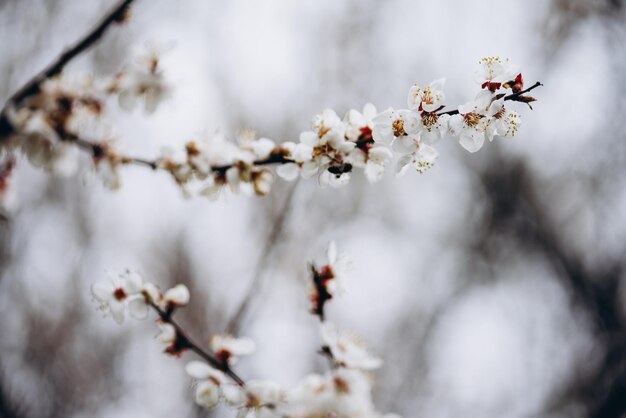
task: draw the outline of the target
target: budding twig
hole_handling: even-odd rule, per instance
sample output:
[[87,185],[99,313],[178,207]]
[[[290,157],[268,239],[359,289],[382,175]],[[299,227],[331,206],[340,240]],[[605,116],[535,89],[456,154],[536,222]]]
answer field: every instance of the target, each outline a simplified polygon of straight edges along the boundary
[[[543,83],[537,82],[530,87],[524,90],[504,96],[504,101],[525,101],[520,98],[525,94],[533,90],[538,87],[543,86]],[[454,110],[447,111],[436,114],[440,116],[443,115],[454,115],[459,114],[458,108]]]
[[[93,158],[96,159],[103,154],[103,146],[100,144],[91,142],[73,135],[68,134],[62,138],[65,141],[73,143],[77,145],[81,149],[91,153]],[[122,157],[121,162],[127,164],[133,164],[137,165],[146,166],[154,170],[158,168],[156,162],[136,157]]]
[[[63,140],[74,143],[80,148],[91,153],[93,157],[97,158],[101,153],[103,148],[101,144],[91,142],[64,132]],[[280,152],[276,152],[269,155],[267,158],[253,161],[251,165],[258,166],[293,163],[294,161],[288,158]],[[154,170],[162,168],[159,165],[157,160],[149,160],[144,158],[128,156],[120,156],[119,160],[121,164],[130,164],[142,166],[150,168]],[[535,84],[521,91],[504,96],[502,100],[509,101],[515,101],[527,103],[534,100],[524,94],[544,85],[538,81]],[[227,170],[233,167],[237,163],[218,165],[210,167],[211,171],[216,173],[225,174]],[[442,112],[438,112],[437,115],[452,115],[459,114],[458,109]],[[361,142],[357,142],[357,147],[362,146]]]
[[242,387],[245,387],[245,383],[243,379],[236,374],[230,367],[227,362],[221,362],[213,355],[203,349],[189,337],[185,331],[173,318],[173,313],[162,309],[157,304],[150,302],[149,304],[157,313],[163,322],[171,325],[176,330],[176,338],[180,341],[180,345],[184,348],[188,348],[206,361],[213,367],[221,371],[227,375],[237,384]]
[[519,92],[506,96],[504,98],[505,102],[507,100],[519,101],[520,96],[524,95],[524,94],[529,92],[538,87],[543,86],[542,82],[537,82],[528,88]]
[[11,124],[7,117],[7,111],[9,107],[18,104],[26,98],[39,92],[44,81],[60,73],[68,63],[95,44],[104,34],[112,24],[122,22],[131,4],[135,0],[121,0],[100,20],[98,24],[94,27],[73,45],[58,56],[54,61],[15,92],[8,100],[0,113],[0,140],[14,130]]

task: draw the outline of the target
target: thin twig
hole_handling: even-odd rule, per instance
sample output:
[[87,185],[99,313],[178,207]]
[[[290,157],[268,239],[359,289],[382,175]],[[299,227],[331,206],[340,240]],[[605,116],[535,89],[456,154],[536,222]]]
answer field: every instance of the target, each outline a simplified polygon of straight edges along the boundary
[[515,100],[524,94],[529,92],[538,87],[543,86],[542,82],[537,82],[528,88],[519,92],[503,97],[505,101],[510,100]]
[[227,375],[236,383],[241,387],[245,387],[245,383],[243,379],[236,374],[230,367],[227,362],[221,362],[214,356],[203,349],[188,336],[186,332],[173,318],[173,313],[164,310],[154,303],[150,303],[150,305],[157,313],[162,321],[173,326],[176,332],[176,337],[182,340],[182,346],[191,350],[206,361],[213,367],[221,371]]
[[68,63],[95,44],[104,34],[112,24],[122,22],[125,17],[129,7],[134,0],[121,0],[100,20],[98,24],[89,31],[72,46],[59,55],[55,60],[15,92],[6,102],[0,114],[0,138],[4,137],[14,130],[6,114],[9,107],[18,104],[26,98],[39,92],[44,81],[60,73]]
[[[528,88],[519,92],[510,94],[506,96],[504,96],[504,100],[507,101],[521,101],[523,100],[519,100],[520,96],[521,96],[533,90],[538,87],[543,86],[543,84],[539,82],[536,82],[535,84]],[[438,113],[436,114],[440,116],[443,115],[454,115],[459,114],[458,108],[454,110]]]

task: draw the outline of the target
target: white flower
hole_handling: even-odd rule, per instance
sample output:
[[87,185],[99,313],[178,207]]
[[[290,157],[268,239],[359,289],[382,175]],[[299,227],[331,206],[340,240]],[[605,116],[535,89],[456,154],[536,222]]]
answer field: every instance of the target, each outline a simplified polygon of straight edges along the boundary
[[198,405],[207,408],[212,408],[219,402],[220,396],[220,385],[225,381],[225,376],[222,372],[211,367],[206,363],[199,361],[192,361],[186,365],[185,370],[192,378],[199,380],[196,384],[195,396],[195,400]]
[[368,370],[372,370],[381,366],[382,362],[379,358],[372,356],[356,339],[341,333],[338,330],[332,323],[326,322],[321,325],[321,334],[324,345],[329,348],[336,364],[342,367],[346,367],[351,369]]
[[149,51],[148,53],[139,57],[134,64],[124,72],[119,82],[119,103],[122,108],[126,110],[133,110],[141,98],[144,102],[144,106],[147,113],[153,113],[161,102],[169,95],[169,87],[165,81],[162,72],[158,69],[159,60],[156,51]]
[[115,154],[107,152],[100,158],[94,160],[96,171],[106,188],[113,190],[118,190],[121,186],[121,182],[118,170],[119,162]]
[[207,409],[212,408],[218,404],[220,399],[219,392],[219,388],[212,380],[206,380],[198,383],[195,390],[195,403]]
[[351,258],[346,254],[338,252],[336,242],[331,240],[328,245],[326,254],[328,262],[328,266],[332,272],[333,282],[328,285],[331,292],[340,292],[344,290],[345,280],[352,268],[353,263]]
[[288,416],[303,417],[313,417],[318,416],[322,417],[334,412],[334,394],[331,388],[331,382],[328,376],[323,376],[316,374],[312,374],[307,376],[295,387],[288,391],[286,395],[287,403],[286,411]]
[[238,193],[240,189],[240,185],[242,182],[242,178],[243,170],[238,166],[234,165],[226,170],[225,175],[226,184],[233,193]]
[[373,137],[375,141],[387,144],[392,143],[396,138],[416,133],[419,127],[418,114],[409,110],[395,110],[390,108],[378,115],[373,120],[374,124]]
[[124,315],[127,301],[141,291],[142,283],[142,277],[135,273],[126,273],[110,280],[109,282],[98,282],[93,284],[91,289],[93,297],[99,304],[99,308],[106,314],[110,314],[117,323],[121,324],[124,319]]
[[169,289],[164,293],[163,301],[166,306],[184,306],[188,304],[190,299],[190,294],[188,289],[184,284],[179,284]]
[[129,311],[130,315],[136,319],[144,319],[148,316],[149,306],[144,296],[142,295],[137,295],[139,296],[134,298],[128,302]]
[[22,109],[15,111],[9,107],[8,115],[12,124],[20,133],[20,137],[17,144],[20,149],[26,156],[32,165],[48,170],[56,170],[59,165],[58,163],[66,158],[74,148],[69,144],[62,141],[58,133],[50,123],[46,112],[37,110],[33,111],[26,109]]
[[345,125],[333,109],[326,109],[320,114],[316,115],[313,119],[312,123],[312,127],[315,132],[319,138],[322,138],[328,134],[333,130],[334,135],[343,136],[345,131]]
[[255,345],[254,341],[248,338],[237,338],[227,335],[214,335],[210,341],[211,350],[215,353],[215,357],[221,362],[229,364],[234,364],[239,356],[249,355],[253,353],[255,349]]
[[346,130],[346,138],[352,142],[356,142],[360,139],[371,139],[372,135],[372,131],[374,124],[373,119],[377,114],[376,108],[372,103],[367,103],[364,107],[362,113],[354,109],[349,110],[344,117],[344,121],[347,125]]
[[433,147],[424,143],[418,136],[413,135],[404,138],[396,142],[396,149],[401,151],[403,155],[398,160],[396,170],[396,175],[400,176],[405,173],[409,166],[413,166],[417,172],[422,173],[433,166],[438,156],[437,150]]
[[334,188],[338,188],[344,186],[348,184],[350,179],[350,173],[347,172],[343,173],[339,173],[335,174],[326,169],[320,174],[319,179],[319,183],[321,187],[325,187],[329,186]]
[[148,282],[143,284],[141,292],[143,295],[147,303],[160,303],[163,297],[158,287],[152,283]]
[[259,196],[263,196],[268,194],[274,181],[274,177],[270,171],[265,169],[258,169],[260,170],[253,171],[251,175],[252,182],[255,193]]
[[320,317],[323,322],[324,319],[324,310],[326,302],[336,295],[344,291],[344,281],[348,271],[351,267],[351,259],[342,254],[338,256],[335,241],[330,241],[327,252],[328,263],[318,268],[310,264],[310,274],[308,282],[308,291],[311,304],[311,313]]
[[256,139],[250,135],[240,135],[239,137],[240,147],[242,150],[251,152],[254,159],[263,160],[269,157],[276,145],[271,139],[265,138],[260,138]]
[[292,181],[296,179],[300,176],[305,179],[314,176],[319,171],[319,167],[317,163],[313,161],[306,161],[308,162],[294,163],[288,163],[280,165],[276,170],[276,174],[285,180]]
[[93,75],[86,73],[77,73],[64,72],[52,78],[49,78],[44,81],[42,85],[42,91],[47,95],[53,97],[59,97],[63,96],[72,97],[82,97],[91,96],[95,94],[96,81]]
[[313,147],[317,144],[318,140],[314,133],[310,131],[307,131],[300,134],[300,143],[286,142],[283,144],[283,148],[287,151],[288,157],[298,163],[304,163],[313,160]]
[[443,88],[445,84],[445,79],[441,78],[432,82],[426,88],[422,90],[419,85],[416,84],[410,88],[407,101],[410,109],[418,111],[434,112],[444,105],[445,96],[443,92]]
[[186,372],[192,377],[199,380],[210,380],[214,382],[219,385],[225,381],[225,375],[220,371],[210,366],[206,363],[201,361],[192,361],[187,364],[185,368]]
[[341,418],[379,418],[380,414],[375,411],[371,395],[371,381],[362,371],[341,368],[322,376],[314,374],[308,376],[299,384],[288,392],[286,396],[287,403],[281,412],[286,416],[301,418],[336,417]]
[[344,120],[348,125],[346,132],[346,138],[350,141],[356,143],[356,147],[347,156],[346,161],[356,167],[364,168],[364,173],[369,182],[373,183],[381,179],[386,167],[393,157],[392,153],[385,147],[374,145],[373,132],[374,125],[373,118],[376,117],[376,108],[370,102],[364,106],[363,113],[353,109],[348,112],[344,118]]
[[502,84],[515,78],[516,74],[518,74],[518,70],[508,62],[508,59],[504,59],[497,57],[488,57],[482,58],[478,63],[482,66],[475,74],[476,81],[480,84],[482,88],[494,92],[501,88]]
[[438,115],[435,113],[421,112],[420,117],[420,126],[419,130],[421,134],[419,139],[428,144],[433,144],[448,134],[449,126],[448,127],[450,116],[449,114]]
[[510,137],[515,136],[521,124],[521,119],[518,113],[511,111],[504,107],[504,99],[500,99],[492,102],[487,112],[488,124],[486,131],[486,135],[489,140],[492,141],[495,135]]
[[237,407],[241,407],[245,404],[247,396],[245,392],[242,387],[238,385],[226,383],[222,385],[221,384],[222,396],[226,404],[230,406]]
[[364,170],[366,177],[371,183],[378,181],[382,178],[385,168],[393,158],[393,156],[390,150],[384,147],[374,147],[369,150]]
[[205,197],[212,201],[216,201],[220,197],[220,193],[222,189],[222,186],[216,183],[212,177],[208,183],[198,194]]
[[313,147],[318,144],[319,139],[315,133],[310,131],[300,133],[300,142],[296,143],[288,141],[282,144],[282,149],[286,151],[286,158],[293,160],[295,162],[283,164],[276,169],[277,175],[288,181],[292,181],[301,176],[304,178],[309,178],[315,175],[319,169],[319,163],[313,160]]
[[488,107],[491,102],[491,95],[488,91],[484,91],[479,94],[475,100],[467,103],[458,107],[459,114],[453,115],[449,121],[449,126],[451,134],[458,137],[461,145],[468,151],[473,153],[479,150],[482,146],[484,142],[488,121],[485,117]]
[[177,333],[175,327],[168,323],[158,323],[159,330],[159,334],[157,334],[156,339],[160,342],[167,345],[171,344],[175,342],[177,337]]
[[274,382],[261,380],[253,380],[248,382],[246,386],[247,398],[245,407],[249,409],[262,409],[266,408],[273,409],[280,405],[284,400],[285,395],[283,390],[276,384]]

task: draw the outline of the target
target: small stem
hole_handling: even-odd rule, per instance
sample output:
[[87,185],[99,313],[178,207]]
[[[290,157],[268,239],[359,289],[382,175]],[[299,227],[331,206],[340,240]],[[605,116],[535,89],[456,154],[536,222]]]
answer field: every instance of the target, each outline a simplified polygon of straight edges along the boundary
[[[510,94],[504,97],[504,100],[507,101],[511,100],[516,101],[520,96],[533,90],[538,87],[543,86],[543,84],[539,82],[536,82],[535,84],[528,88],[519,92]],[[438,113],[437,114],[438,116],[445,115],[454,115],[459,114],[458,108],[454,110]]]
[[[81,149],[87,151],[93,155],[91,156],[97,156],[101,151],[102,145],[71,135],[67,134],[62,140],[76,144]],[[137,157],[123,156],[119,156],[123,164],[128,164],[146,166],[154,170],[159,169],[160,168],[156,160],[150,160]],[[253,161],[252,164],[256,166],[261,166],[275,164],[287,164],[285,163],[295,162],[279,154],[273,154],[264,159]],[[223,173],[235,165],[234,162],[233,164],[229,164],[210,167],[211,171]]]
[[[287,158],[281,154],[271,154],[270,156],[264,159],[260,160],[253,161],[253,165],[257,166],[261,166],[275,164],[284,164],[294,162],[293,160]],[[235,165],[233,164],[225,164],[227,165],[216,166],[212,166],[211,170],[215,172],[225,173],[229,169]]]
[[543,84],[539,82],[536,82],[535,84],[528,88],[517,93],[514,93],[510,95],[504,97],[504,100],[515,100],[520,96],[533,90],[538,87],[543,86]]
[[209,363],[213,367],[221,371],[227,375],[238,385],[243,388],[245,388],[245,381],[237,375],[230,367],[227,363],[222,362],[216,359],[215,356],[204,350],[196,343],[191,339],[185,331],[172,317],[173,313],[164,310],[154,303],[150,302],[150,306],[156,311],[162,321],[173,326],[176,332],[177,338],[181,338],[185,341],[185,346]]

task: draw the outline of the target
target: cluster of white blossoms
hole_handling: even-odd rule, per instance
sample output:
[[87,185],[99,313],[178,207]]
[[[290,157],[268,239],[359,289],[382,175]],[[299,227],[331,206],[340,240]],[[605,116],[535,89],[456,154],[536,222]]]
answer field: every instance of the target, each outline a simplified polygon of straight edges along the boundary
[[105,316],[110,315],[119,324],[123,323],[126,311],[133,317],[137,319],[145,319],[148,314],[149,307],[153,305],[168,312],[174,309],[188,304],[190,297],[187,287],[183,285],[178,285],[162,293],[156,285],[144,281],[141,275],[135,272],[127,271],[115,277],[111,277],[109,281],[95,283],[91,289],[94,300],[99,304],[99,309],[103,311]]
[[[293,387],[287,388],[268,380],[242,380],[234,371],[232,367],[239,357],[254,354],[255,342],[248,338],[238,338],[228,335],[214,335],[208,343],[208,349],[204,349],[190,339],[173,318],[177,308],[188,304],[190,297],[188,289],[182,285],[178,285],[162,293],[154,284],[147,282],[137,273],[125,272],[112,280],[93,284],[92,294],[101,309],[112,316],[116,322],[121,323],[127,309],[133,318],[144,319],[151,307],[158,315],[158,325],[161,331],[155,338],[165,346],[165,353],[177,356],[188,350],[193,351],[203,359],[187,363],[185,370],[192,379],[195,403],[205,408],[212,408],[221,404],[237,409],[239,418],[314,418],[323,417],[346,418],[400,418],[394,414],[381,414],[376,411],[372,399],[372,377],[371,372],[382,365],[382,361],[370,353],[358,337],[342,332],[333,324],[326,321],[323,315],[323,304],[343,286],[342,281],[350,262],[346,255],[337,255],[336,244],[330,243],[327,254],[328,262],[319,268],[311,265],[309,271],[309,279],[314,289],[310,296],[314,306],[311,312],[319,317],[321,342],[319,352],[330,360],[331,367],[327,372],[309,374]],[[325,291],[325,298],[312,296]],[[317,309],[321,302],[322,310]]]
[[152,113],[169,94],[170,89],[160,69],[157,49],[151,48],[136,57],[133,63],[114,75],[107,77],[96,77],[91,75],[66,73],[44,80],[38,87],[36,93],[27,96],[17,104],[9,104],[5,111],[10,128],[0,136],[0,155],[24,154],[33,165],[51,171],[66,172],[68,167],[76,167],[76,147],[90,153],[96,170],[107,186],[114,189],[121,185],[117,167],[134,161],[115,151],[111,125],[104,115],[110,97],[116,97],[121,107],[129,111],[142,101],[147,113]]
[[387,109],[379,113],[372,104],[366,104],[362,111],[351,109],[341,118],[333,109],[327,109],[313,118],[310,129],[300,133],[299,140],[279,143],[267,138],[258,138],[250,131],[244,131],[232,140],[219,133],[208,139],[188,141],[183,156],[168,148],[154,160],[125,156],[114,149],[114,141],[103,117],[107,96],[116,96],[120,105],[129,111],[142,101],[146,111],[151,114],[169,94],[170,88],[160,69],[158,54],[154,50],[141,56],[123,71],[108,78],[83,77],[62,75],[44,82],[37,93],[26,97],[19,105],[9,109],[10,133],[7,138],[0,138],[0,152],[21,151],[37,166],[53,169],[70,149],[78,147],[90,152],[97,171],[110,188],[120,187],[119,166],[137,164],[169,172],[187,195],[200,195],[215,199],[224,191],[266,195],[277,176],[287,180],[316,177],[321,186],[339,187],[347,184],[355,171],[359,168],[371,183],[381,179],[388,167],[395,165],[395,174],[400,175],[412,168],[421,173],[433,166],[438,156],[436,143],[446,137],[456,138],[467,151],[477,152],[487,139],[492,140],[497,136],[515,136],[521,123],[520,115],[505,106],[505,101],[530,103],[536,99],[524,94],[541,84],[524,90],[522,75],[505,59],[490,57],[482,59],[476,77],[480,89],[474,100],[446,111],[444,79],[435,80],[425,87],[414,85],[409,90],[406,109]]

